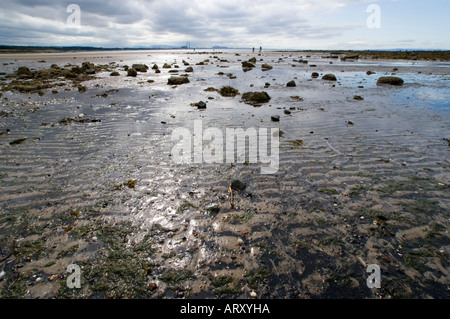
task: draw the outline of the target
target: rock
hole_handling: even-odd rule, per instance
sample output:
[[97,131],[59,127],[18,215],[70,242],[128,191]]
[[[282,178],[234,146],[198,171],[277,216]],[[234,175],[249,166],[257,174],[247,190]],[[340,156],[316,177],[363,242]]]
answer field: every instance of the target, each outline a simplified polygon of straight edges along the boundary
[[401,86],[404,84],[404,80],[398,77],[390,76],[386,77],[380,77],[377,82],[377,85],[389,84],[390,85]]
[[206,109],[207,106],[205,102],[201,101],[195,104],[195,107],[196,105],[198,109]]
[[286,85],[288,87],[296,87],[296,84],[294,80],[289,81]]
[[231,186],[230,184],[231,189],[238,191],[242,191],[245,190],[246,186],[245,184],[238,180],[234,180],[231,184]]
[[276,115],[275,116],[271,116],[271,120],[274,122],[279,122],[280,120],[280,116]]
[[137,71],[133,68],[131,68],[127,70],[127,76],[136,77],[137,75]]
[[144,64],[134,64],[133,63],[132,68],[139,72],[147,72],[148,68],[148,66]]
[[271,98],[268,93],[263,91],[264,92],[248,92],[243,94],[242,98],[245,102],[245,103],[253,105],[258,105],[260,104],[269,102]]
[[157,69],[155,69],[155,74],[161,73],[161,70]]
[[83,62],[81,68],[81,69],[85,71],[91,69],[95,69],[95,65],[93,63],[87,62]]
[[163,66],[163,68],[171,68],[171,65],[167,64],[166,62]]
[[156,64],[154,64],[152,68],[154,70],[160,69],[159,68],[157,64]]
[[110,76],[119,76],[120,75],[119,72],[115,71],[111,73],[110,72]]
[[284,114],[289,115],[291,114],[291,111],[287,110],[284,110]]
[[189,77],[183,76],[171,76],[168,80],[168,85],[179,85],[183,84],[188,83],[190,82],[188,78]]
[[0,274],[0,281],[4,278],[6,274],[5,271],[1,271]]
[[246,72],[252,70],[255,66],[255,65],[249,62],[245,61],[243,62],[242,63],[242,67],[244,72]]
[[239,91],[236,89],[230,86],[224,86],[218,91],[220,95],[224,96],[225,97],[234,97],[239,94]]
[[313,72],[311,76],[313,78],[318,78],[319,77],[319,73],[315,72]]
[[367,75],[377,74],[374,72],[369,70],[369,71],[366,72]]
[[78,86],[78,89],[79,93],[83,93],[87,91],[87,88],[84,86]]
[[85,72],[86,74],[91,75],[96,73],[95,69],[86,69]]
[[352,98],[355,100],[361,100],[359,101],[364,100],[364,98],[360,96],[356,95]]
[[325,74],[322,78],[322,80],[335,81],[337,81],[336,76],[333,74]]
[[193,70],[194,72],[193,67],[189,66],[189,67],[185,69],[185,72],[189,73],[187,72],[193,72]]
[[251,58],[247,61],[251,63],[256,63],[257,61],[258,60],[254,57],[252,58]]
[[268,64],[263,64],[261,67],[262,71],[267,71],[272,69],[273,67]]
[[28,67],[22,66],[23,67],[19,67],[17,71],[17,77],[20,79],[27,79],[32,78],[32,73],[30,69]]
[[257,298],[257,295],[255,291],[251,291],[253,292],[250,292],[250,297],[253,298]]

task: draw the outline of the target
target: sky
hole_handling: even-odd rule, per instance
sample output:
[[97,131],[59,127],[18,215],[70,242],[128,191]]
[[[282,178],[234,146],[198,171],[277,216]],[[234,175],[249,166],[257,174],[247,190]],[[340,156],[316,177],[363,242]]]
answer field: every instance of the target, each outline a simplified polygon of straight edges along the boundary
[[164,45],[179,47],[189,42],[192,48],[219,46],[238,48],[262,47],[266,49],[370,50],[381,49],[450,49],[450,0],[442,0],[275,0],[110,0],[106,1],[84,0],[1,0],[0,17],[0,45],[65,46],[90,46],[110,48],[121,48],[148,47]]

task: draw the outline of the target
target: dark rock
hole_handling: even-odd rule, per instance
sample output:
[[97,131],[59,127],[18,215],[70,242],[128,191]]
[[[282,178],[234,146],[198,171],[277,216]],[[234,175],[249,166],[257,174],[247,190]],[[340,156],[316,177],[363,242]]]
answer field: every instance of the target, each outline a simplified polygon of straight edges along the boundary
[[291,114],[291,111],[287,110],[284,110],[284,114],[289,115]]
[[268,93],[263,91],[264,92],[248,92],[243,94],[242,98],[245,102],[245,103],[253,105],[258,105],[260,104],[269,102],[271,98]]
[[168,85],[179,85],[183,84],[188,83],[190,82],[188,78],[189,77],[183,76],[171,76],[168,80]]
[[333,74],[325,74],[322,78],[322,80],[335,81],[337,81],[336,76]]
[[193,72],[193,70],[194,72],[193,67],[189,66],[189,67],[185,69],[185,72]]
[[255,67],[255,65],[249,62],[245,61],[243,62],[242,63],[242,67],[244,72],[247,72],[251,70]]
[[359,100],[360,101],[364,100],[364,98],[360,96],[356,95],[352,98],[355,100]]
[[313,72],[311,76],[313,78],[318,78],[319,77],[319,73],[315,72]]
[[136,77],[137,75],[137,71],[133,68],[131,68],[127,70],[127,76]]
[[152,68],[154,70],[160,69],[159,68],[157,64],[156,64],[154,64]]
[[230,184],[231,189],[238,191],[242,191],[245,190],[246,186],[245,184],[238,180],[234,180],[231,184],[231,186]]
[[96,73],[95,69],[86,69],[85,72],[86,74],[91,75]]
[[389,84],[390,85],[401,86],[404,84],[404,80],[398,77],[390,76],[386,77],[380,77],[377,82],[377,85]]
[[201,101],[195,104],[196,105],[198,109],[206,109],[207,106],[205,102]]
[[377,74],[375,72],[371,71],[367,71],[366,74],[368,75]]
[[276,115],[275,116],[271,116],[271,120],[274,122],[279,122],[280,120],[280,116]]
[[167,64],[166,62],[163,66],[163,68],[171,68],[171,65]]
[[111,73],[110,72],[110,76],[119,76],[120,75],[119,72],[115,71]]
[[286,85],[288,87],[296,87],[296,84],[294,80],[289,81]]
[[78,89],[79,93],[83,93],[87,91],[87,88],[84,86],[78,86]]
[[161,73],[161,70],[157,69],[155,69],[155,74]]
[[262,71],[267,71],[272,69],[273,67],[268,64],[263,64],[261,67]]
[[139,72],[147,72],[148,68],[148,66],[144,64],[134,64],[133,63],[132,68]]
[[257,61],[258,60],[254,57],[250,59],[247,61],[251,63],[256,63]]

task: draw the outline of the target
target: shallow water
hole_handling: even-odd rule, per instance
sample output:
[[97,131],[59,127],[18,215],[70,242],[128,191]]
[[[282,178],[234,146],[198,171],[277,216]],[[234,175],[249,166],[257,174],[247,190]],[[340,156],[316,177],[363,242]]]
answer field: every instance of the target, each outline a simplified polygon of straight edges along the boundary
[[[31,239],[45,238],[45,251],[21,269],[32,277],[64,273],[66,264],[98,259],[99,250],[92,248],[92,238],[76,236],[66,230],[60,216],[71,211],[81,211],[80,219],[70,221],[75,228],[97,218],[108,220],[111,225],[129,220],[137,228],[126,238],[127,244],[139,243],[156,223],[171,231],[152,243],[157,251],[149,258],[154,265],[151,280],[159,286],[154,296],[180,297],[180,291],[189,291],[189,297],[221,297],[209,284],[212,276],[231,276],[239,289],[230,296],[248,297],[252,289],[262,298],[307,298],[448,297],[449,275],[449,226],[450,199],[449,148],[445,138],[450,138],[448,63],[375,61],[347,62],[311,57],[308,66],[294,62],[301,54],[267,52],[260,55],[255,70],[244,73],[239,63],[253,56],[242,52],[200,54],[149,51],[140,53],[108,52],[104,56],[76,54],[77,60],[56,55],[45,57],[46,63],[27,60],[4,66],[9,73],[21,64],[39,69],[61,60],[60,64],[81,62],[130,64],[145,63],[149,66],[176,62],[184,74],[183,58],[196,70],[189,77],[190,83],[175,87],[167,86],[168,68],[156,75],[152,70],[130,79],[123,70],[118,78],[109,77],[109,72],[96,75],[97,79],[83,83],[89,90],[80,94],[75,87],[53,94],[49,91],[43,96],[4,92],[0,110],[9,113],[0,123],[0,131],[11,130],[10,134],[0,136],[0,211],[5,216],[24,213],[36,216],[45,227]],[[177,164],[171,159],[172,133],[175,128],[186,127],[193,133],[194,120],[201,120],[204,128],[213,127],[225,132],[227,128],[277,128],[281,129],[279,169],[275,175],[260,175],[261,164]],[[209,87],[219,88],[229,84],[242,93],[250,91],[267,91],[271,101],[257,108],[241,102],[239,96],[232,98],[203,90]],[[55,297],[59,288],[54,281],[36,284],[27,276],[29,288],[25,297]],[[189,269],[195,276],[175,288],[160,278],[170,269]],[[382,268],[382,289],[371,290],[366,285],[366,265],[376,263]],[[380,75],[391,74],[393,67],[400,68],[395,73],[406,81],[403,87],[378,87],[376,81]],[[11,222],[3,218],[0,234],[5,248],[10,240],[29,240],[27,232],[11,233]],[[44,266],[73,242],[81,247],[49,268]],[[228,187],[235,178],[247,184],[245,191],[234,193],[232,206]],[[102,122],[59,124],[61,119],[80,116]],[[337,74],[337,83],[311,78],[311,72]],[[249,273],[263,269],[269,272],[256,284],[250,282]],[[23,262],[24,254],[3,262],[5,270]],[[201,100],[208,103],[205,111],[189,105]],[[136,178],[135,188],[116,186]],[[22,145],[9,145],[13,140],[29,137]],[[260,71],[261,62],[275,67],[270,71]],[[231,79],[217,72],[232,73],[238,78]],[[296,88],[286,87],[286,82],[296,80]],[[119,89],[105,97],[96,97],[112,89]],[[271,122],[272,115],[280,115],[280,122]],[[85,297],[95,296],[86,285]],[[203,66],[194,64],[206,59],[211,62]],[[352,100],[355,95],[363,96],[363,101]],[[290,96],[300,96],[304,101],[293,100]],[[369,68],[378,74],[365,75]],[[215,55],[230,62],[219,62]],[[302,139],[302,146],[293,144]]]

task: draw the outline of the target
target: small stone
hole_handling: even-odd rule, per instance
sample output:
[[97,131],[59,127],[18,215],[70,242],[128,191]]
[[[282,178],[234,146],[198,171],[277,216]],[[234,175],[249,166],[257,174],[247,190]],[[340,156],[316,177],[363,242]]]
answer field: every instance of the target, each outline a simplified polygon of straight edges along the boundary
[[253,298],[257,298],[257,295],[255,291],[253,291],[250,293],[250,297]]
[[271,116],[271,120],[275,122],[279,122],[280,120],[280,116],[276,115],[277,116]]
[[240,246],[244,244],[244,242],[240,237],[237,241],[237,244]]
[[286,85],[288,87],[296,87],[296,84],[294,80],[289,81]]
[[206,109],[207,106],[205,102],[201,101],[197,103],[196,104],[197,108],[200,109]]
[[230,187],[234,190],[241,191],[245,190],[246,186],[245,184],[238,180],[234,180],[231,184]]
[[52,281],[58,278],[58,276],[57,275],[53,275],[48,279],[51,281]]
[[43,280],[42,279],[41,277],[37,277],[35,280],[36,283],[38,283]]

